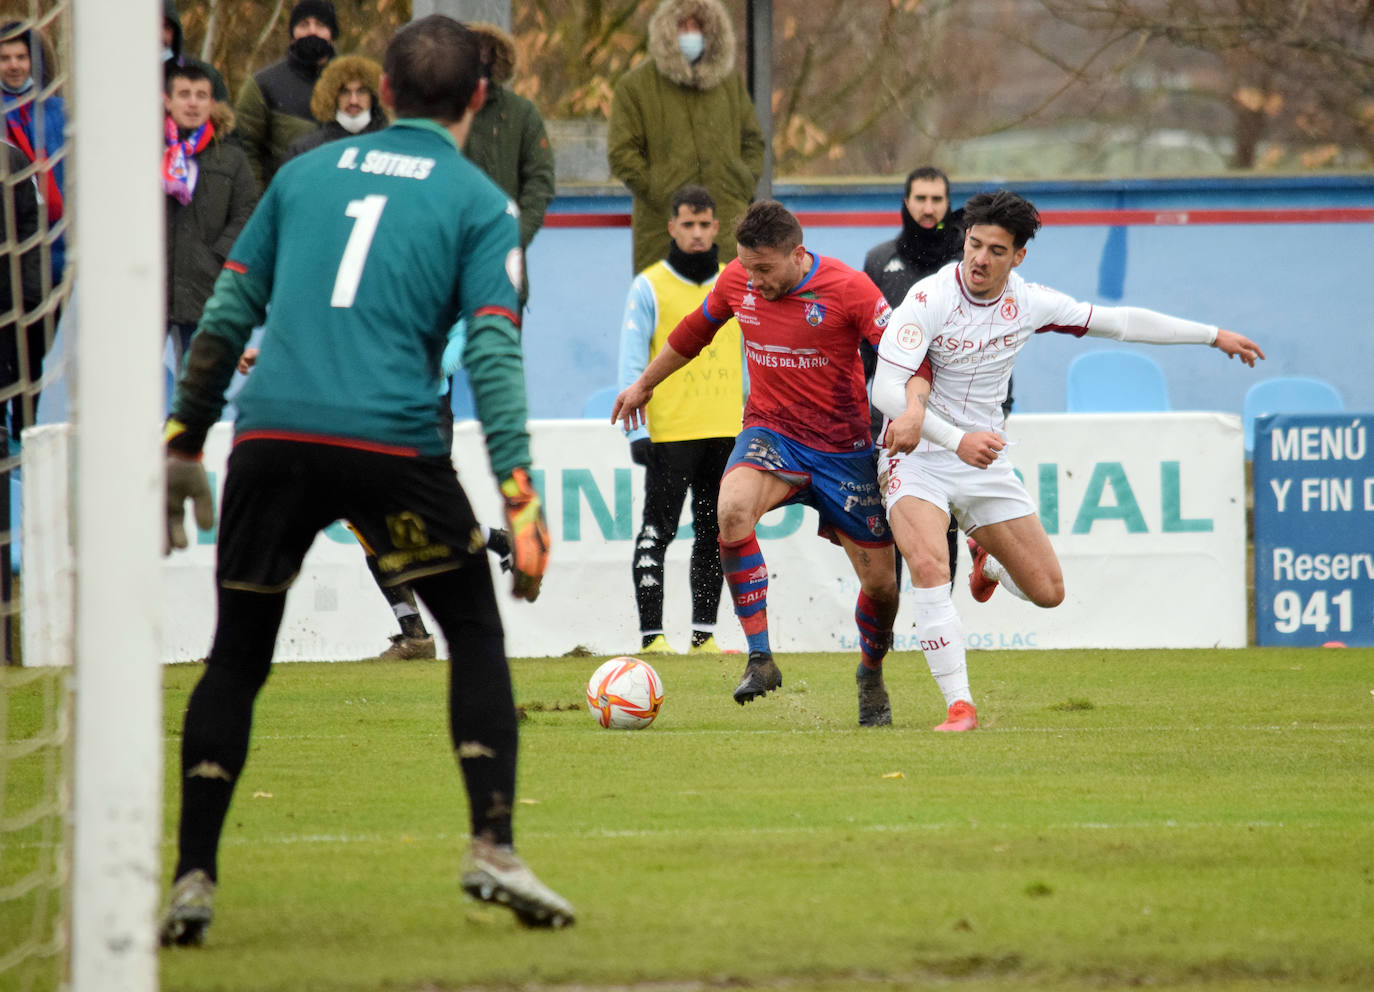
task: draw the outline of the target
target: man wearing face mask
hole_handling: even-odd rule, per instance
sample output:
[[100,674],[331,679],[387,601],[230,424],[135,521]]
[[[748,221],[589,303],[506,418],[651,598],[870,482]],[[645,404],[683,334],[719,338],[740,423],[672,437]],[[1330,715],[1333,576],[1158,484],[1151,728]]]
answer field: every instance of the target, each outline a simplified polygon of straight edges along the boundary
[[671,215],[670,201],[675,190],[692,183],[707,188],[718,204],[720,261],[727,262],[735,256],[734,225],[751,202],[764,165],[764,140],[742,77],[735,69],[735,38],[731,21],[720,0],[663,0],[649,22],[647,47],[650,58],[622,76],[615,87],[608,134],[608,155],[611,171],[633,194],[633,272],[641,272],[667,255],[670,240],[662,219]]
[[310,110],[314,86],[323,69],[335,54],[334,43],[338,35],[338,22],[333,3],[328,0],[298,0],[290,12],[289,25],[292,39],[285,58],[260,70],[244,83],[235,106],[239,135],[261,192],[265,189],[286,158],[291,142],[317,129],[318,123]]
[[322,124],[320,128],[294,140],[287,151],[287,160],[332,141],[380,130],[388,126],[389,120],[379,101],[381,66],[373,60],[359,55],[337,57],[326,66],[315,85],[311,102],[311,112]]

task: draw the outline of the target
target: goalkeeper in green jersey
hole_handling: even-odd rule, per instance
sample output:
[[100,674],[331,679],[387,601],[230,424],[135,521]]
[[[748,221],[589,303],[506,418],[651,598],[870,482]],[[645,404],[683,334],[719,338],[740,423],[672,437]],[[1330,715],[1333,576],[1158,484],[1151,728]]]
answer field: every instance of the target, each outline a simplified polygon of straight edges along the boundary
[[396,121],[388,129],[341,140],[292,160],[278,172],[232,250],[190,345],[166,429],[168,545],[185,547],[184,506],[191,499],[200,526],[213,524],[213,504],[200,458],[205,435],[220,413],[231,374],[253,327],[265,325],[261,356],[236,402],[239,411],[223,496],[217,559],[218,623],[204,673],[188,701],[183,739],[178,861],[160,935],[164,944],[199,944],[212,918],[220,833],[248,752],[253,703],[268,674],[288,589],[317,533],[336,519],[350,520],[375,551],[384,581],[412,584],[450,643],[450,737],[469,796],[472,841],[462,868],[462,887],[473,896],[509,907],[528,926],[562,926],[573,922],[573,908],[525,867],[511,844],[518,729],[495,592],[477,521],[456,476],[434,412],[447,331],[462,317],[468,330],[463,352],[494,475],[500,482],[512,547],[514,595],[534,601],[548,560],[549,537],[538,495],[531,486],[523,365],[516,321],[522,265],[515,206],[459,150],[485,94],[475,36],[455,20],[434,14],[398,30],[385,53],[382,95]]

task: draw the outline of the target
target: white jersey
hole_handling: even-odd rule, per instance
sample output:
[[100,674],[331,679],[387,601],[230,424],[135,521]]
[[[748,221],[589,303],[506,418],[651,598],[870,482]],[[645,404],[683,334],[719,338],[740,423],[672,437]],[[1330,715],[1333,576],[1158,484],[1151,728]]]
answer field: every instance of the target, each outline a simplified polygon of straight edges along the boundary
[[954,262],[915,284],[893,313],[878,350],[879,358],[913,375],[927,356],[932,366],[932,386],[927,405],[963,432],[1004,428],[1003,406],[1017,353],[1037,333],[1052,331],[1082,336],[1088,333],[1094,305],[1077,301],[1052,288],[1028,282],[1012,271],[1002,293],[993,300],[975,299],[963,286],[960,263]]

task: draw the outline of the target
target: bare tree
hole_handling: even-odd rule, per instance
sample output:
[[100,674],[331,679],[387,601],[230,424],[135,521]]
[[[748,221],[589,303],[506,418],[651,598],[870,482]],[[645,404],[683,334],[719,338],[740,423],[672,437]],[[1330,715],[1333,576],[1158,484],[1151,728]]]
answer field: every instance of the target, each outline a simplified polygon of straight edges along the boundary
[[1149,57],[1158,65],[1187,65],[1198,53],[1213,60],[1214,79],[1199,71],[1189,81],[1198,103],[1211,103],[1230,118],[1233,168],[1246,169],[1282,164],[1312,169],[1340,161],[1367,167],[1374,152],[1374,3],[1369,0],[1039,0],[1051,15],[1065,24],[1132,37],[1140,43],[1140,58]]
[[[1374,0],[774,0],[773,144],[778,174],[798,176],[891,174],[928,160],[977,171],[1047,175],[1157,170],[1368,168],[1374,165]],[[608,117],[614,82],[646,57],[644,33],[658,0],[526,0],[512,7],[519,66],[514,85],[549,117]],[[284,53],[288,0],[181,0],[186,46],[218,66],[235,94],[246,76]],[[342,27],[337,50],[380,56],[389,35],[411,16],[410,0],[336,0]],[[744,66],[746,28],[742,1],[726,4],[735,19],[739,65]],[[1021,159],[1006,149],[1021,143]],[[974,149],[995,147],[980,159]]]

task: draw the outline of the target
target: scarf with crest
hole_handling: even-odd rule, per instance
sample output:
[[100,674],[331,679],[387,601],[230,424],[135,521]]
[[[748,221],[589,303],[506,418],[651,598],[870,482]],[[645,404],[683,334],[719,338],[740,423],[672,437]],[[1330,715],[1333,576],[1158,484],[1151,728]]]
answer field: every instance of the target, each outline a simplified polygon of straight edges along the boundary
[[164,134],[167,147],[163,157],[162,170],[162,184],[165,193],[174,197],[183,205],[189,204],[192,198],[197,168],[194,159],[208,144],[214,135],[214,126],[209,120],[181,139],[177,126],[171,117],[167,116],[164,123]]

